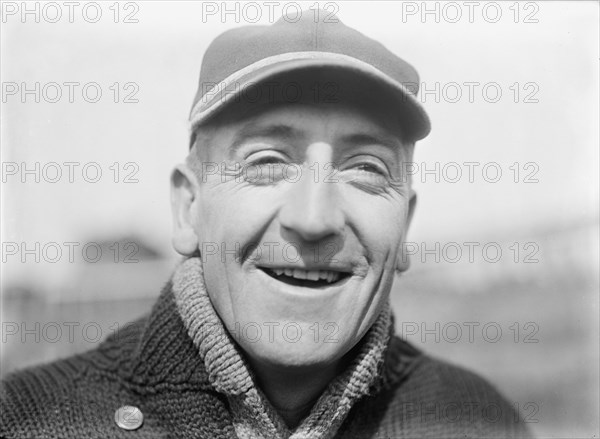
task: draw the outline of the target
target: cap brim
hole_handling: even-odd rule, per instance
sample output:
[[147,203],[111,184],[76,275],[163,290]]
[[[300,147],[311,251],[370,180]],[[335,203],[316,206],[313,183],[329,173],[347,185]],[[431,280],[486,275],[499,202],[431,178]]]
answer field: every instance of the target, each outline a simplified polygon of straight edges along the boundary
[[399,122],[408,138],[413,141],[421,140],[428,135],[431,129],[430,120],[423,107],[408,87],[414,90],[418,89],[418,84],[401,83],[369,64],[349,56],[335,53],[313,52],[298,52],[278,55],[264,59],[259,62],[252,64],[234,73],[218,84],[212,84],[211,88],[199,98],[193,107],[190,116],[190,125],[192,132],[200,125],[213,117],[230,103],[235,101],[247,87],[254,86],[280,75],[310,68],[340,68],[371,79],[386,87],[389,91],[399,116]]

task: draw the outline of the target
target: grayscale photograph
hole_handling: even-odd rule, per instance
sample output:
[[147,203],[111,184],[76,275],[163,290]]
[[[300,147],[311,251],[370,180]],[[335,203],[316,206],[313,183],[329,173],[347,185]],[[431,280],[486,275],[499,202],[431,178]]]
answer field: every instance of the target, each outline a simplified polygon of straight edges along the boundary
[[600,1],[1,1],[0,38],[1,113],[0,438],[180,438],[233,439],[600,438],[600,276],[599,239]]

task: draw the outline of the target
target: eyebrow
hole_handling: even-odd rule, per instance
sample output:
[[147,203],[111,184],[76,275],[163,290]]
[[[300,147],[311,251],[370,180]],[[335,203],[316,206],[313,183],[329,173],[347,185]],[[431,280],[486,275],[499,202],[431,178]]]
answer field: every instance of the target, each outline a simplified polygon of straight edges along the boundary
[[[247,139],[256,138],[275,138],[288,143],[300,140],[305,137],[305,133],[301,130],[291,126],[283,124],[267,125],[259,125],[251,123],[242,127],[236,134],[230,146],[230,151],[234,153],[237,152]],[[339,140],[340,144],[352,146],[373,145],[381,145],[393,151],[396,150],[402,146],[400,139],[395,136],[376,133],[355,133],[343,136]]]
[[402,146],[401,145],[400,139],[394,136],[391,136],[376,134],[357,133],[342,137],[342,143],[354,146],[366,145],[370,144],[373,145],[375,144],[384,146],[390,149],[395,150]]
[[276,138],[285,141],[293,141],[303,137],[302,131],[288,125],[279,124],[277,125],[262,125],[248,124],[240,129],[236,134],[230,146],[231,152],[236,152],[244,142],[246,140],[250,138]]

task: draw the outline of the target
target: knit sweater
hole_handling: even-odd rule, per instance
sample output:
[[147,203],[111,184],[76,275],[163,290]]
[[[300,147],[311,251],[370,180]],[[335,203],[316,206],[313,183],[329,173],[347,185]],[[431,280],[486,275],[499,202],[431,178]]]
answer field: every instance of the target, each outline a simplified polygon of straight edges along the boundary
[[[529,437],[527,430],[512,407],[483,379],[472,373],[429,357],[394,335],[393,319],[388,304],[353,352],[354,356],[343,372],[331,382],[298,427],[291,431],[255,383],[255,378],[241,350],[226,331],[214,310],[204,287],[200,260],[190,258],[179,266],[170,282],[164,288],[149,315],[111,336],[94,350],[49,364],[26,369],[9,375],[3,382],[0,397],[0,438],[246,438],[255,437],[297,439],[305,438],[402,438]],[[115,421],[115,411],[124,406],[136,406],[143,414],[143,424],[134,431],[123,429]]]

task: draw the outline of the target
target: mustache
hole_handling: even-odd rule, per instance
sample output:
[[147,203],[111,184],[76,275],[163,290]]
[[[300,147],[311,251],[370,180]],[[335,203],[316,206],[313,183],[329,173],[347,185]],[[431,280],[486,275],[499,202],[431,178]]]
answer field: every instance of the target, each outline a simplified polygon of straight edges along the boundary
[[278,236],[247,242],[202,242],[199,253],[203,263],[211,259],[223,264],[232,262],[242,265],[251,270],[258,268],[284,269],[325,270],[364,275],[368,272],[369,263],[372,259],[366,247],[362,246],[358,240],[350,242],[342,237],[334,237],[312,242],[302,240],[288,239]]
[[200,255],[204,262],[211,258],[218,259],[223,263],[231,261],[245,265],[277,268],[281,267],[343,271],[353,272],[368,265],[368,258],[363,249],[350,248],[341,238],[310,243],[288,240],[264,240],[246,243],[234,242],[203,242],[200,247]]
[[344,244],[340,240],[321,242],[309,244],[297,241],[283,241],[267,241],[252,243],[243,250],[241,256],[243,262],[248,262],[254,264],[267,264],[272,265],[276,264],[287,265],[304,261],[307,263],[324,265],[337,264],[342,260],[349,259],[343,255],[344,251]]

